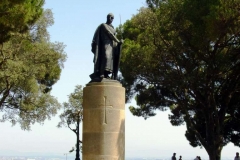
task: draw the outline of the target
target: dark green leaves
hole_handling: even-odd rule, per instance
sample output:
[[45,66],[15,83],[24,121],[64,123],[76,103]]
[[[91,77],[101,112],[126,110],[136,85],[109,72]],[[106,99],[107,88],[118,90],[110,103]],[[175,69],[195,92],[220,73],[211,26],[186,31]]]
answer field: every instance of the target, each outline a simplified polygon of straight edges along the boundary
[[21,33],[25,32],[29,29],[29,25],[30,25],[34,24],[41,15],[42,15],[43,9],[42,7],[44,3],[44,0],[18,0],[20,1],[14,0],[1,0],[0,7],[0,44],[9,39],[13,34],[17,33]]
[[[123,46],[120,70],[123,78],[121,80],[126,88],[127,94],[127,100],[134,96],[137,102],[138,107],[130,107],[130,110],[134,115],[146,118],[153,116],[156,109],[164,110],[168,107],[172,113],[169,117],[171,123],[176,126],[186,123],[187,127],[186,136],[192,146],[204,146],[208,153],[221,151],[222,147],[231,141],[236,145],[240,146],[237,134],[240,126],[238,112],[239,102],[236,100],[240,98],[238,93],[240,88],[240,58],[239,54],[240,26],[239,20],[240,14],[240,2],[237,0],[230,1],[222,0],[168,0],[164,1],[158,0],[147,0],[149,7],[140,9],[138,14],[134,15],[131,20],[127,21],[123,26],[125,42]],[[236,117],[231,119],[228,117]]]
[[28,29],[23,33],[17,32],[11,35],[6,41],[1,44],[0,51],[0,108],[3,113],[2,121],[10,120],[14,124],[18,121],[23,129],[30,129],[30,125],[36,122],[42,123],[46,118],[50,119],[51,116],[56,114],[60,106],[54,97],[50,95],[51,88],[59,79],[62,67],[66,57],[63,44],[58,42],[54,43],[50,42],[49,38],[49,34],[46,27],[47,27],[53,24],[53,18],[50,10],[45,10],[42,14],[39,19],[36,19],[36,22],[32,24],[28,23]]

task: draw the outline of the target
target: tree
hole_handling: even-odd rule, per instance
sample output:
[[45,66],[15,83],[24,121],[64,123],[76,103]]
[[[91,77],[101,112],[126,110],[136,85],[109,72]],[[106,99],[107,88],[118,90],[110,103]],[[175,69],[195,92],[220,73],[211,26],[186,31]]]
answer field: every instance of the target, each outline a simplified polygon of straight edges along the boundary
[[43,10],[42,5],[43,7],[44,1],[45,0],[1,0],[0,7],[0,44],[1,44],[9,39],[13,34],[27,32],[29,28],[30,25],[33,25],[42,14]]
[[83,109],[82,105],[83,101],[83,92],[82,87],[81,85],[77,85],[75,88],[74,92],[69,95],[69,98],[68,103],[66,102],[63,103],[64,112],[60,115],[61,122],[59,122],[58,127],[62,127],[63,126],[67,127],[76,134],[77,139],[76,142],[76,156],[75,160],[80,160],[80,154],[79,156],[80,150],[80,143],[83,143],[80,141],[79,134],[80,136],[79,126],[80,128],[80,123],[83,119]]
[[30,125],[36,122],[43,123],[46,118],[50,119],[52,115],[55,115],[60,107],[60,105],[54,97],[49,94],[53,85],[58,81],[66,56],[64,52],[64,45],[58,42],[52,43],[49,38],[49,34],[47,31],[47,27],[53,24],[53,18],[51,10],[45,10],[35,23],[28,25],[28,30],[23,33],[15,33],[10,36],[7,41],[0,44],[0,110],[2,114],[1,122],[9,121],[13,124],[20,123],[22,129],[30,129]]
[[122,73],[122,81],[126,88],[128,100],[135,96],[138,107],[130,106],[130,111],[136,116],[140,116],[147,118],[156,115],[155,110],[162,110],[171,109],[171,114],[169,117],[171,124],[175,126],[186,124],[187,128],[185,136],[193,147],[204,147],[208,154],[210,160],[217,160],[221,159],[221,151],[224,146],[230,142],[237,146],[240,146],[240,91],[240,22],[240,2],[237,0],[228,1],[222,0],[167,0],[163,1],[157,0],[147,0],[149,7],[141,9],[138,14],[134,16],[123,25],[125,42],[123,46],[121,64],[120,69]]

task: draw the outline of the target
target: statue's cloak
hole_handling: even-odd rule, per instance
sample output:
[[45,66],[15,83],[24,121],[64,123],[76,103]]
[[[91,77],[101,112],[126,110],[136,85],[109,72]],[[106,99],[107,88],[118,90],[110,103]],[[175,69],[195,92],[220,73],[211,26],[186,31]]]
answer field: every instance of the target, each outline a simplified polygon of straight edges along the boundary
[[[101,66],[103,62],[101,61],[103,60],[102,57],[104,53],[102,53],[104,50],[104,45],[101,39],[102,32],[106,32],[106,30],[109,30],[107,25],[103,23],[102,24],[98,26],[94,34],[92,42],[92,48],[91,50],[94,55],[93,61],[94,65],[94,73],[89,76],[93,79],[94,77],[98,77],[103,66]],[[113,47],[112,60],[113,58],[113,65],[114,66],[110,67],[112,71],[112,79],[116,79],[117,77],[118,70],[119,66],[121,51],[121,44],[118,43],[118,45],[114,47],[115,46],[111,46]],[[117,39],[112,33],[109,37],[113,37]],[[109,31],[108,33],[110,33]]]
[[101,48],[102,46],[100,38],[101,33],[100,35],[102,29],[100,28],[102,28],[102,24],[98,26],[94,34],[92,42],[92,48],[91,50],[94,55],[93,61],[94,65],[94,73],[99,73],[101,61],[100,54],[102,53],[99,53],[103,50]]

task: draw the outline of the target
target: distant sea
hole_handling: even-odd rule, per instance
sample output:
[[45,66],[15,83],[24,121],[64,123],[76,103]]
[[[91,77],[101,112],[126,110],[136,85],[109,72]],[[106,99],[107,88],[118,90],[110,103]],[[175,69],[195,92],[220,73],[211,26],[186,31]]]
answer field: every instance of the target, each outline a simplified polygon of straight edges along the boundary
[[[66,156],[68,157],[64,156],[1,156],[0,154],[0,160],[74,160],[75,158],[76,157],[72,155],[70,156]],[[171,158],[166,159],[162,158],[125,158],[125,160],[171,160]],[[223,158],[220,160],[234,160],[231,158]],[[192,159],[183,159],[186,160],[194,160]],[[201,159],[204,160],[208,160],[206,159]],[[82,158],[80,159],[82,160]]]
[[[65,153],[59,154],[47,153],[41,154],[43,153],[24,152],[20,152],[8,150],[0,150],[0,160],[9,160],[13,159],[13,160],[17,159],[24,160],[61,160],[74,160],[75,158],[75,154],[73,153],[65,155],[63,154]],[[125,160],[171,160],[171,157],[168,158],[164,157],[126,157]],[[232,160],[235,158],[233,157],[222,157],[222,159],[220,160]],[[182,160],[194,160],[195,157],[191,158],[185,158]],[[202,159],[203,160],[208,160],[208,158],[201,157]],[[82,160],[82,158],[80,159]]]

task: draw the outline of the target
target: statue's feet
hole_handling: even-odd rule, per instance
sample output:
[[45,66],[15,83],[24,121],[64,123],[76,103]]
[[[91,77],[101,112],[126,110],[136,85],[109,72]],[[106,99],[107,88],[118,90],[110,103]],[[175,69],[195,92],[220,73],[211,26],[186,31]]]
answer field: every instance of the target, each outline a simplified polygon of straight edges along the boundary
[[103,74],[96,73],[92,73],[94,74],[89,75],[91,79],[90,83],[91,82],[100,82],[104,80],[104,79],[108,81],[113,79],[113,75],[111,75],[111,77],[108,75],[112,73],[108,72],[105,72],[104,74],[102,73]]

